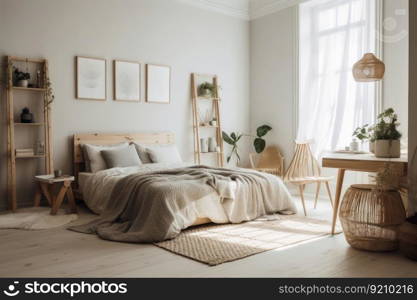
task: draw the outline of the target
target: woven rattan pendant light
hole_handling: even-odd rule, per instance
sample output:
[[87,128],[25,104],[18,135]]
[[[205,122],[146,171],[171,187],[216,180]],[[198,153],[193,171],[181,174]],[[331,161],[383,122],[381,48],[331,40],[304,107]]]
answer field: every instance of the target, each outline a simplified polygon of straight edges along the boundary
[[369,82],[381,80],[383,79],[385,71],[385,64],[372,53],[366,53],[358,62],[354,64],[353,69],[353,75],[356,81],[361,82]]

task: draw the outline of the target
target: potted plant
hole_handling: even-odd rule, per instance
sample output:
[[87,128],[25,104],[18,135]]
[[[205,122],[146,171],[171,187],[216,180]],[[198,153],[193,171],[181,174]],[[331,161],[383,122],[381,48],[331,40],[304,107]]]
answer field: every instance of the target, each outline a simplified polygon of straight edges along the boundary
[[30,75],[30,73],[20,71],[17,67],[14,72],[14,74],[16,86],[21,87],[28,87],[29,83]]
[[238,152],[238,146],[237,144],[242,137],[245,136],[254,137],[253,145],[257,153],[262,153],[266,146],[266,141],[262,138],[273,128],[267,125],[262,125],[257,128],[256,133],[256,137],[251,135],[232,132],[229,136],[224,130],[222,133],[223,140],[228,144],[232,146],[232,150],[227,157],[227,162],[229,163],[232,157],[236,155],[237,163],[238,165],[240,161],[240,156]]
[[212,97],[215,93],[215,85],[209,82],[205,82],[201,84],[200,84],[198,88],[198,95],[204,97]]
[[396,158],[400,157],[401,153],[400,144],[401,133],[397,129],[399,125],[397,115],[391,107],[386,110],[377,117],[377,123],[374,128],[375,148],[375,157],[392,158]]
[[375,148],[374,127],[369,125],[370,124],[365,124],[364,126],[356,128],[352,135],[354,137],[358,139],[362,144],[366,141],[369,141],[369,151],[373,153],[374,153],[375,149]]

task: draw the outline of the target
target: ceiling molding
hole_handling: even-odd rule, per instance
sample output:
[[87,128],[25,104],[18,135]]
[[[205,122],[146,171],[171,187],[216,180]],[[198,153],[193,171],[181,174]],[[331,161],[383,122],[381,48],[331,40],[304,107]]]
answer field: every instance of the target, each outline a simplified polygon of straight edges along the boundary
[[250,7],[250,18],[251,20],[259,18],[279,11],[299,4],[300,3],[307,1],[308,0],[271,0],[266,3],[262,4],[258,4],[258,2],[262,2],[263,1],[255,0],[251,0]]
[[237,0],[233,1],[227,0],[178,0],[184,3],[198,7],[204,9],[213,11],[234,17],[246,20],[250,20],[249,5],[249,0]]

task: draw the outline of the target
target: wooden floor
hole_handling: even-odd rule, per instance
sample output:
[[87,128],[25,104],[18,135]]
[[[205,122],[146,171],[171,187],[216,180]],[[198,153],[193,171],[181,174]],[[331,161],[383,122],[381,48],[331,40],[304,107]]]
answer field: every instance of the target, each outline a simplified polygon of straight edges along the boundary
[[[333,237],[329,236],[319,240],[283,249],[270,251],[232,262],[213,267],[176,255],[152,245],[119,243],[101,240],[95,236],[77,233],[62,228],[42,231],[0,230],[0,277],[7,277],[372,277],[417,277],[417,262],[406,259],[398,253],[374,253],[354,250],[348,246],[342,234]],[[308,210],[313,217],[330,219],[330,207],[327,200],[322,199],[317,210],[312,210],[312,202],[308,201]],[[82,223],[91,219],[92,215],[83,213],[77,223]]]

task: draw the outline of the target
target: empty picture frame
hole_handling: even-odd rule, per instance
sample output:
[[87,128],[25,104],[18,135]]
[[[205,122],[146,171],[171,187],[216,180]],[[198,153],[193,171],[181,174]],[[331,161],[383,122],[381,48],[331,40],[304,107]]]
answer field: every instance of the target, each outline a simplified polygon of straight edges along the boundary
[[150,64],[146,64],[146,101],[154,103],[170,103],[170,76],[171,70],[169,66]]
[[114,60],[113,65],[114,91],[114,100],[125,101],[140,101],[140,97],[141,93],[140,88],[141,74],[141,66],[139,62],[128,61],[118,60]]
[[88,57],[76,56],[76,99],[99,100],[106,101],[106,59]]

